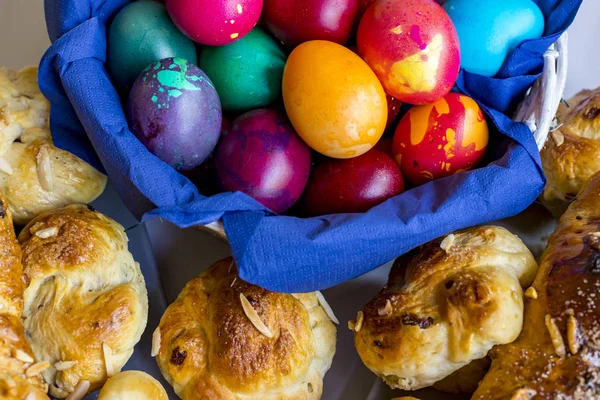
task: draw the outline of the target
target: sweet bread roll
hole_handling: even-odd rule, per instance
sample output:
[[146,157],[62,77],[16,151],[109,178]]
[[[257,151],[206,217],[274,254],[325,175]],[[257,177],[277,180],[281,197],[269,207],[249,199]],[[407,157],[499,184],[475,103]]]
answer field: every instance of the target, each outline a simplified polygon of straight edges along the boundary
[[154,351],[157,355],[157,362],[164,376],[183,400],[272,400],[321,399],[323,378],[331,365],[336,345],[336,330],[323,305],[324,300],[319,292],[295,296],[271,292],[245,282],[238,277],[233,260],[229,258],[216,263],[205,272],[188,283],[175,302],[168,307],[154,335]]
[[457,394],[464,393],[474,393],[476,390],[480,382],[489,370],[491,363],[491,361],[488,356],[481,359],[473,361],[440,381],[436,382],[433,386],[436,390],[444,392]]
[[600,170],[600,106],[600,88],[593,90],[586,90],[581,92],[572,99],[568,101],[569,107],[561,106],[557,116],[562,125],[560,129],[552,133],[541,153],[542,165],[547,178],[547,185],[543,193],[542,200],[553,214],[558,215],[562,214],[568,205],[591,177]]
[[73,154],[57,148],[53,145],[49,128],[49,104],[40,91],[37,84],[37,67],[28,67],[18,72],[0,67],[0,187],[7,199],[16,224],[23,225],[42,212],[58,208],[73,203],[89,203],[98,197],[106,186],[106,177]]
[[167,393],[161,384],[155,379],[147,373],[139,371],[125,371],[117,374],[110,378],[105,384],[99,394],[98,400],[168,400]]
[[388,284],[359,314],[357,320],[349,325],[355,330],[355,346],[364,364],[392,387],[407,390],[414,390],[432,385],[473,361],[484,357],[494,345],[508,343],[516,339],[522,327],[523,311],[522,287],[528,286],[533,280],[537,267],[534,257],[520,239],[501,227],[483,226],[464,230],[429,243],[398,259],[391,270]]
[[30,347],[27,342],[23,325],[20,318],[23,307],[23,296],[25,284],[22,278],[21,250],[16,238],[12,222],[12,217],[6,201],[0,192],[0,399],[6,400],[39,399],[49,399],[45,394],[46,386],[39,375],[40,369],[45,365],[36,363]]
[[560,220],[541,259],[540,268],[525,304],[525,315],[523,331],[514,343],[496,348],[490,353],[492,364],[490,371],[481,383],[473,398],[478,400],[523,399],[547,400],[562,399],[600,399],[600,187],[600,173],[594,176],[588,186],[577,197]]
[[24,274],[29,285],[25,291],[23,316],[25,327],[34,353],[38,359],[48,361],[53,365],[43,374],[53,397],[64,398],[74,391],[88,393],[99,388],[108,377],[119,371],[130,357],[146,326],[148,307],[147,293],[139,265],[134,260],[127,248],[127,238],[122,226],[85,205],[72,205],[61,209],[41,214],[28,224],[19,235],[19,241],[22,245]]

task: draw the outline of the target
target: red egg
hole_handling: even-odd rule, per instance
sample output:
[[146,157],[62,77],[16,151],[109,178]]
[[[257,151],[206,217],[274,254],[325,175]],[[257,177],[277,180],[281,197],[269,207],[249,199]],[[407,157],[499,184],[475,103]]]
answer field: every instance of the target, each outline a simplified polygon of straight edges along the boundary
[[430,104],[448,94],[456,82],[460,67],[460,53],[458,36],[453,24],[445,10],[433,0],[378,0],[366,11],[360,23],[357,36],[357,43],[360,54],[377,74],[387,93],[400,101],[412,104]]
[[181,31],[193,40],[204,45],[215,46],[222,46],[237,41],[246,35],[257,23],[260,17],[264,0],[166,0],[166,5],[171,18]]
[[357,213],[364,212],[390,198],[404,192],[404,182],[399,168],[389,156],[377,150],[373,149],[361,156],[350,159],[339,160],[329,159],[318,165],[313,172],[309,180],[305,193],[305,207],[308,214],[313,216],[337,213]]
[[382,137],[379,141],[374,147],[377,150],[393,158],[394,157],[393,148],[393,138],[389,137]]
[[347,43],[352,32],[357,12],[357,0],[265,0],[264,19],[270,31],[282,42],[290,47],[294,47],[304,42],[312,40],[325,40],[343,44]]
[[366,11],[369,7],[371,5],[376,1],[374,0],[358,0],[358,12],[357,14],[359,18],[363,16]]
[[458,172],[467,170],[477,165],[482,159],[488,144],[488,126],[483,112],[474,100],[467,96],[455,93],[451,93],[431,105],[417,106],[413,107],[401,120],[396,130],[393,145],[393,151],[396,162],[400,165],[403,176],[414,185],[419,185],[435,179],[451,175]]
[[395,122],[401,110],[402,102],[391,96],[388,93],[386,96],[388,107],[388,117],[386,126],[386,130],[390,128]]

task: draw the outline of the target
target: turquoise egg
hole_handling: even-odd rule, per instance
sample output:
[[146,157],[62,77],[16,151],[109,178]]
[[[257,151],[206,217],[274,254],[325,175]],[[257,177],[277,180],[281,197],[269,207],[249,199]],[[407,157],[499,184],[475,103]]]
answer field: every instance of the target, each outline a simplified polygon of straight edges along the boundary
[[286,63],[286,55],[272,38],[257,26],[247,35],[240,40],[222,47],[205,47],[202,51],[200,57],[200,67],[210,78],[214,84],[219,95],[224,109],[229,111],[240,112],[268,106],[281,96],[283,71]]
[[164,4],[156,1],[145,0],[131,3],[122,9],[113,20],[108,32],[107,57],[107,64],[108,70],[116,86],[120,91],[125,92],[129,90],[140,73],[149,65],[159,60],[171,57],[179,57],[196,65],[197,55],[194,42],[181,33],[171,20]]
[[455,25],[459,37],[461,49],[461,67],[470,72],[488,76],[494,76],[499,72],[505,60],[516,47],[524,40],[540,38],[544,31],[545,22],[543,14],[537,5],[531,0],[450,0],[445,3],[444,7]]

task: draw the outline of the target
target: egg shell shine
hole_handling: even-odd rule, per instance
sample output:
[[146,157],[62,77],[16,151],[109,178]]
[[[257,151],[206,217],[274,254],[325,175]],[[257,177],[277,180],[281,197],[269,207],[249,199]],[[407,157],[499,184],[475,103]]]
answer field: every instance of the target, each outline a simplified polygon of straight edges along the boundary
[[197,63],[197,55],[194,43],[182,33],[178,29],[171,20],[164,5],[155,1],[148,1],[131,2],[119,12],[110,25],[107,37],[107,68],[117,88],[123,92],[128,91],[142,70],[155,61],[171,57],[178,57],[193,63]]
[[451,93],[431,105],[417,106],[413,107],[401,120],[394,135],[393,149],[394,157],[400,168],[405,179],[414,185],[419,185],[435,179],[451,175],[475,167],[483,158],[488,144],[489,136],[488,126],[483,112],[474,100],[467,96],[455,93]]
[[219,184],[224,191],[241,191],[252,197],[276,213],[283,213],[295,204],[304,191],[311,170],[311,157],[310,150],[293,129],[285,115],[270,109],[259,109],[247,113],[237,118],[223,136],[218,145],[215,156],[215,162]]
[[286,110],[292,124],[302,139],[317,152],[332,158],[353,158],[365,153],[373,147],[382,136],[387,122],[387,104],[385,92],[375,74],[364,61],[350,50],[336,43],[325,41],[310,41],[300,45],[290,54],[283,74],[283,97]]
[[144,70],[135,82],[129,96],[127,104],[127,115],[131,130],[152,153],[178,170],[189,170],[198,166],[207,159],[214,149],[219,138],[222,121],[221,105],[216,91],[210,79],[196,66],[182,59],[168,58],[154,63]]
[[445,96],[455,84],[460,68],[460,48],[457,33],[449,17],[442,7],[433,0],[378,0],[366,11],[360,23],[357,35],[358,52],[378,76],[388,94],[403,102],[411,104],[430,104]]

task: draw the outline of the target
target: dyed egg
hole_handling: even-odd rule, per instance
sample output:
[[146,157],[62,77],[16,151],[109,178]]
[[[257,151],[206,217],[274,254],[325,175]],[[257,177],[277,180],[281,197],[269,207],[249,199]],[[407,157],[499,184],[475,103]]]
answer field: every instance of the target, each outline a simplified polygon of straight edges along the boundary
[[304,191],[311,170],[311,157],[310,150],[294,131],[286,117],[277,111],[268,109],[259,109],[242,115],[236,119],[220,141],[215,156],[215,162],[219,184],[224,191],[241,191],[252,197],[276,213],[283,213],[293,206]]
[[492,77],[498,73],[509,54],[524,40],[540,38],[544,31],[545,22],[543,14],[537,5],[531,0],[450,0],[445,3],[444,7],[453,21],[459,36],[461,49],[461,65],[466,71]]
[[224,1],[206,0],[166,0],[167,9],[173,21],[188,37],[201,44],[212,46],[222,46],[240,39],[250,32],[257,23],[260,17],[263,5],[263,0],[228,0]]
[[155,155],[178,170],[189,170],[195,168],[207,159],[214,149],[219,138],[222,120],[221,107],[217,93],[209,78],[196,66],[182,59],[176,58],[169,58],[154,63],[143,71],[134,84],[130,93],[127,105],[127,115],[131,130],[142,143]]
[[472,168],[482,160],[488,143],[488,126],[482,111],[475,101],[467,96],[455,93],[451,93],[431,105],[417,106],[413,107],[401,120],[396,130],[393,145],[393,153],[405,179],[415,185],[419,185],[434,179],[451,175]]
[[357,0],[265,0],[264,18],[269,30],[283,43],[293,48],[301,43],[312,40],[326,40],[342,44],[348,42],[355,23],[358,5]]
[[386,130],[390,128],[395,122],[401,110],[402,106],[402,102],[391,96],[389,95],[386,96],[388,108],[388,116],[386,126]]
[[442,7],[433,0],[378,0],[366,12],[360,22],[357,37],[359,53],[377,74],[387,93],[400,101],[412,104],[428,104],[434,102],[449,93],[456,81],[460,68],[460,54],[458,37],[452,22]]
[[270,37],[259,28],[254,28],[249,34],[237,42],[221,47],[208,47],[202,50],[200,61],[200,67],[210,77],[218,92],[224,109],[232,111],[244,111],[259,108],[268,105],[280,97],[283,71],[286,61],[286,55]]
[[194,43],[179,31],[170,18],[164,5],[154,1],[139,1],[128,4],[117,15],[110,26],[107,37],[107,64],[108,70],[117,88],[125,92],[129,90],[142,70],[155,61],[171,57],[178,57],[196,63],[197,55]]
[[387,155],[375,149],[353,159],[341,160],[327,160],[317,166],[310,177],[305,194],[305,207],[308,214],[312,216],[339,213],[361,213],[404,191],[404,182],[400,170],[394,161]]
[[287,113],[295,129],[308,145],[316,151],[333,158],[352,158],[365,153],[373,147],[383,134],[387,120],[387,105],[385,93],[375,74],[364,61],[350,50],[340,45],[325,41],[310,41],[300,45],[289,56],[283,75],[283,97]]

